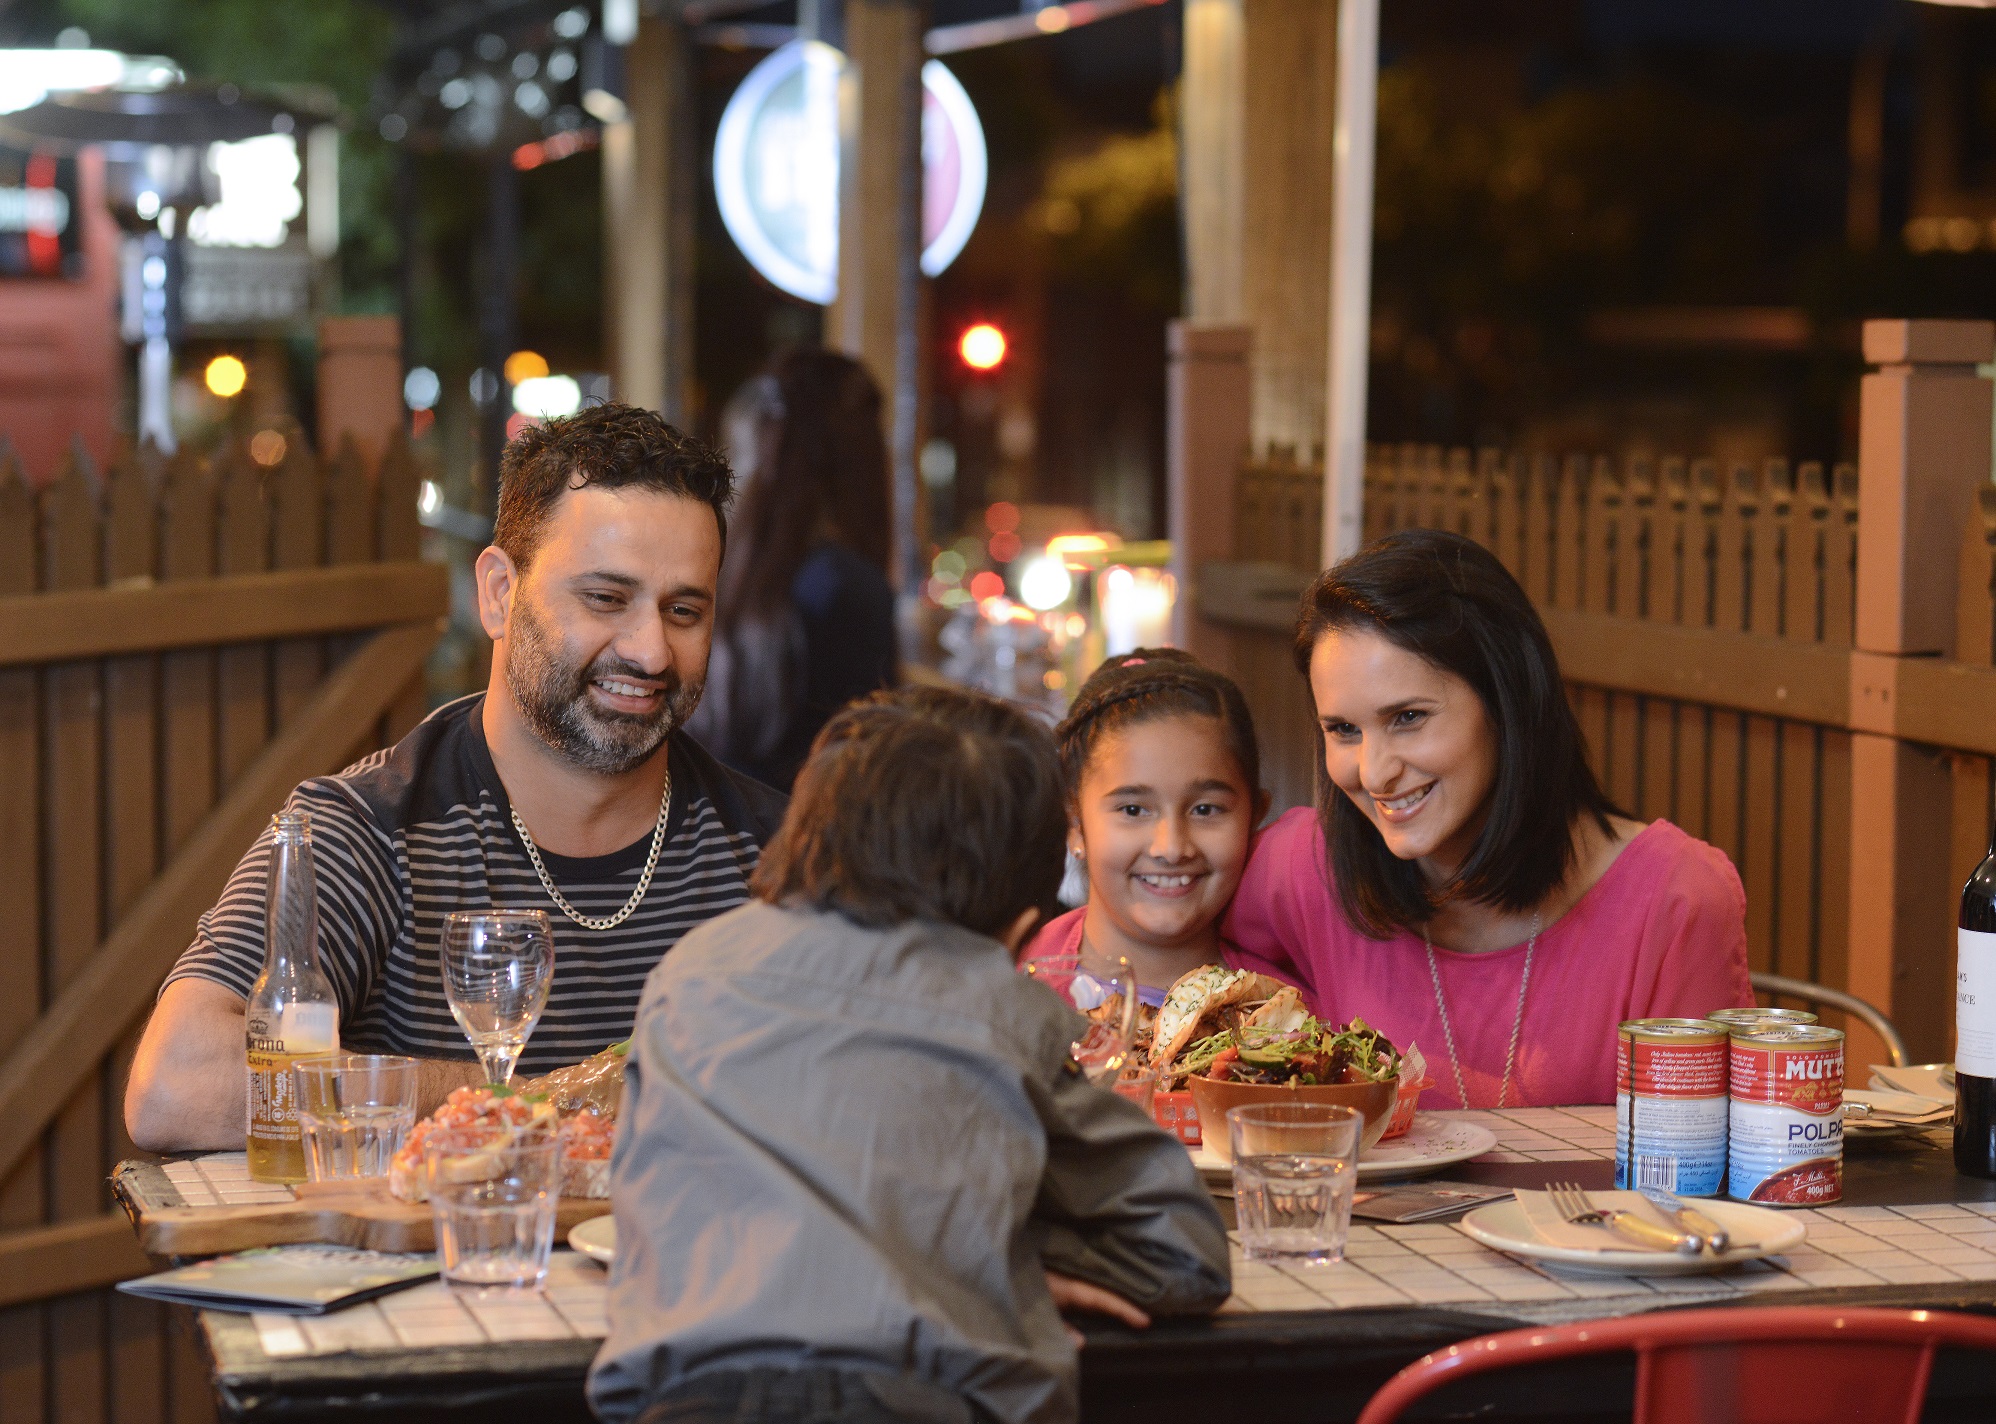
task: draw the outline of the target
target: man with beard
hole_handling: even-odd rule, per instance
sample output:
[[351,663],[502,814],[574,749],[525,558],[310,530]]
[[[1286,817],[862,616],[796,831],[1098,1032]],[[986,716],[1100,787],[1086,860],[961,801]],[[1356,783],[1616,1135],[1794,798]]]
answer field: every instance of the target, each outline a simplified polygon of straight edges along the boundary
[[[611,403],[526,431],[504,451],[495,539],[474,565],[481,622],[494,641],[488,690],[441,707],[399,743],[339,773],[300,784],[284,809],[310,815],[317,871],[321,963],[337,994],[342,1048],[412,1055],[422,1060],[421,1111],[482,1076],[444,997],[438,949],[446,912],[487,908],[544,909],[554,930],[556,970],[548,1004],[518,1066],[524,1076],[571,1064],[628,1037],[647,972],[689,929],[747,900],[747,882],[785,804],[778,793],[726,769],[678,729],[701,698],[733,478],[721,455],[645,411]],[[266,831],[248,851],[167,980],[135,1058],[126,1096],[127,1127],[138,1146],[159,1151],[242,1147],[245,1121],[245,1001],[265,959]]]

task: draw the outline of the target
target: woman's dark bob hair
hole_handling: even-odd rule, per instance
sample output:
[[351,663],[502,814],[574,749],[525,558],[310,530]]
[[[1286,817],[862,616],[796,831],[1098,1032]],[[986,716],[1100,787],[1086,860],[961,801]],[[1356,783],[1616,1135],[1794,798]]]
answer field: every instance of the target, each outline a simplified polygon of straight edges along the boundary
[[1610,835],[1609,815],[1617,813],[1591,770],[1545,627],[1519,584],[1492,554],[1470,539],[1443,530],[1417,529],[1386,536],[1320,575],[1303,598],[1296,629],[1294,661],[1307,683],[1313,652],[1325,634],[1355,628],[1371,631],[1468,683],[1481,700],[1496,736],[1496,773],[1483,829],[1453,883],[1430,891],[1415,863],[1394,856],[1368,817],[1328,777],[1319,755],[1317,807],[1340,904],[1352,925],[1377,939],[1426,922],[1445,899],[1467,899],[1518,912],[1539,904],[1568,878],[1575,861],[1573,830],[1580,817],[1590,816]]
[[1052,735],[1018,707],[988,696],[956,689],[917,687],[872,694],[837,713],[820,732],[799,775],[786,815],[751,879],[751,891],[763,901],[832,910],[861,925],[884,928],[912,920],[948,922],[997,938],[1025,911],[1053,905],[1064,867],[1067,814]]

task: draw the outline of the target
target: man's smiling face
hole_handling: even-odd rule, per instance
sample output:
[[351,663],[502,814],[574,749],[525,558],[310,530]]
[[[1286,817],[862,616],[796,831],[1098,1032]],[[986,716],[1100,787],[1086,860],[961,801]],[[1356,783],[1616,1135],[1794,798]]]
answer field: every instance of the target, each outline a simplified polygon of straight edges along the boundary
[[507,685],[525,720],[541,740],[586,770],[617,776],[643,764],[692,712],[704,688],[723,540],[713,508],[701,500],[634,487],[611,489],[586,486],[565,492],[554,507],[526,569],[517,572],[507,613],[503,655]]

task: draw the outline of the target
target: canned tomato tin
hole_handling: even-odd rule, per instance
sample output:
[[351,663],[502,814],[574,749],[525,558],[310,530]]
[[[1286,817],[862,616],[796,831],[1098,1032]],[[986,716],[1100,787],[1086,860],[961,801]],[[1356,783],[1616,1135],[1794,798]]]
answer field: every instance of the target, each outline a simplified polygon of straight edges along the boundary
[[1728,1143],[1728,1029],[1709,1020],[1660,1018],[1628,1021],[1618,1027],[1616,1186],[1622,1188],[1657,1187],[1684,1196],[1713,1196],[1725,1188]]
[[1817,1014],[1802,1010],[1765,1007],[1744,1007],[1719,1010],[1707,1016],[1711,1021],[1724,1025],[1729,1032],[1743,1028],[1765,1028],[1814,1024],[1818,1022]]
[[1811,1207],[1836,1203],[1842,1197],[1842,1100],[1844,1069],[1844,1033],[1818,1024],[1735,1030],[1730,1042],[1730,1196],[1770,1206]]

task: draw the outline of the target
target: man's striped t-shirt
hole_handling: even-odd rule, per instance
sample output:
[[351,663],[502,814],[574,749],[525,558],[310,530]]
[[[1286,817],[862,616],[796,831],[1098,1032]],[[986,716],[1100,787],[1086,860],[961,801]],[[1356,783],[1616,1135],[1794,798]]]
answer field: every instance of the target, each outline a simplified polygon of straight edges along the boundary
[[[552,903],[512,826],[509,803],[481,730],[482,695],[441,707],[399,743],[333,776],[312,779],[297,787],[284,809],[310,814],[318,896],[320,958],[338,997],[343,1048],[461,1060],[474,1056],[443,995],[439,954],[443,917],[452,910],[540,908],[549,914],[556,950],[555,978],[545,1011],[519,1063],[521,1073],[536,1074],[573,1063],[628,1037],[646,975],[688,930],[746,901],[748,879],[785,806],[782,794],[727,769],[682,733],[668,741],[673,791],[667,834],[649,889],[635,912],[612,931],[584,930]],[[265,893],[270,832],[267,828],[240,863],[166,982],[192,977],[214,981],[247,998],[265,956]],[[570,904],[587,917],[609,916],[622,907],[638,884],[650,847],[650,834],[609,856],[580,859],[540,852],[547,871]]]

